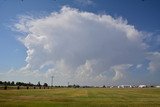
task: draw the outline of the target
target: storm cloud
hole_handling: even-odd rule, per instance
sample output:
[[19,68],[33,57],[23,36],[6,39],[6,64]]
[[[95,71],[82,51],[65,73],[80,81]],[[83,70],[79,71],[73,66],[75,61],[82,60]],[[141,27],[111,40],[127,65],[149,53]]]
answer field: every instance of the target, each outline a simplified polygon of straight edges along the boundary
[[[55,81],[60,84],[65,84],[69,82],[82,85],[100,85],[105,84],[109,82],[119,81],[129,74],[126,72],[130,72],[130,68],[137,69],[137,65],[143,65],[144,60],[146,60],[146,45],[140,37],[144,35],[139,31],[135,29],[133,25],[129,25],[122,17],[116,18],[106,14],[104,15],[98,15],[90,12],[86,12],[80,11],[76,9],[64,6],[59,12],[54,12],[47,16],[36,18],[30,16],[26,16],[20,17],[20,21],[14,25],[17,31],[26,34],[19,39],[27,49],[26,53],[27,53],[26,61],[27,63],[25,67],[21,68],[20,72],[28,72],[28,70],[31,70],[33,76],[39,74],[40,74],[46,77],[55,76]],[[151,67],[155,65],[155,61],[150,63],[150,67],[147,69],[155,70]]]

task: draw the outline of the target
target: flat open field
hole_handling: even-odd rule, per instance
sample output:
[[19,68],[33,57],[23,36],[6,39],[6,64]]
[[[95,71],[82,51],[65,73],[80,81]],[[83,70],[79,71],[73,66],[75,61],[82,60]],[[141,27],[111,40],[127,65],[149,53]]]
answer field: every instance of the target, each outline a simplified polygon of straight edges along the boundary
[[135,89],[137,88],[129,89],[117,89],[97,88],[76,88],[78,89],[70,88],[56,88],[54,89],[32,89],[26,90],[28,89],[14,90],[0,90],[0,107],[160,107],[160,89],[152,88]]

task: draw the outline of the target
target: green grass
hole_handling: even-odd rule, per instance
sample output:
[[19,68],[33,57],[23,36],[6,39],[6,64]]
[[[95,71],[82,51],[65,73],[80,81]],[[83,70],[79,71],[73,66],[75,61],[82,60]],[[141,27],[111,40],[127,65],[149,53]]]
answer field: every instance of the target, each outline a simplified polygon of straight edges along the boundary
[[160,107],[160,89],[156,88],[133,89],[116,89],[96,88],[83,88],[78,89],[70,88],[57,88],[53,89],[35,89],[37,90],[32,89],[26,90],[28,89],[14,90],[0,90],[0,107]]

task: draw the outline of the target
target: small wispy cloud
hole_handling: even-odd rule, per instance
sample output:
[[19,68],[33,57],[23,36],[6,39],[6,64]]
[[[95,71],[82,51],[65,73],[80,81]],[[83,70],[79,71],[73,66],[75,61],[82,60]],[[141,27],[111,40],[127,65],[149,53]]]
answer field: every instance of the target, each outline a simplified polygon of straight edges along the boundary
[[79,4],[83,6],[92,5],[94,5],[94,2],[91,0],[75,0],[75,3]]

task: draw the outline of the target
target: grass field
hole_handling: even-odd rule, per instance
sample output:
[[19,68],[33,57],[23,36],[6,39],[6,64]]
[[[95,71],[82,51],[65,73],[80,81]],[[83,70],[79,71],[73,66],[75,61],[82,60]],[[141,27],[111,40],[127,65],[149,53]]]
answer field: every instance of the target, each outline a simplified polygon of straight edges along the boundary
[[117,89],[97,88],[81,88],[77,89],[71,88],[57,88],[53,89],[32,89],[26,90],[27,89],[18,90],[0,90],[0,107],[160,107],[160,89],[152,88],[134,89]]

